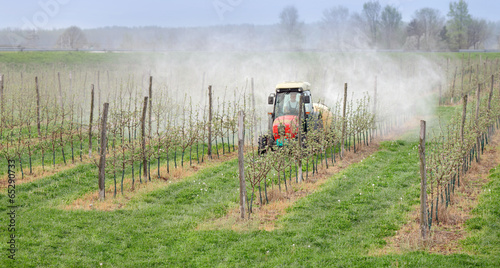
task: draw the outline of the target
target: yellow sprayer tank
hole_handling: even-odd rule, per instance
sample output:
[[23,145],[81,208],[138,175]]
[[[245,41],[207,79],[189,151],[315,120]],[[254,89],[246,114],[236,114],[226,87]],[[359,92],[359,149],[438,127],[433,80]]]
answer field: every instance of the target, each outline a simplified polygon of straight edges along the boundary
[[322,121],[324,130],[325,129],[327,129],[330,127],[333,120],[333,115],[329,108],[326,106],[322,104],[318,103],[313,103],[313,111],[316,113],[320,114],[321,117],[323,122]]

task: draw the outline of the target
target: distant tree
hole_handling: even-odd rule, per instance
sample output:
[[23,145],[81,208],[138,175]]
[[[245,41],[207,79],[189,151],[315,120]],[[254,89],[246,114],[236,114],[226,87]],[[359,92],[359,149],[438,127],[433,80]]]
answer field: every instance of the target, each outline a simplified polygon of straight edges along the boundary
[[446,25],[444,25],[439,34],[439,36],[442,42],[447,43],[445,44],[449,44],[449,40],[448,31]]
[[439,35],[441,30],[444,25],[444,17],[440,14],[439,10],[430,8],[423,8],[416,11],[414,15],[414,19],[418,22],[417,23],[421,28],[423,37],[423,41],[424,49],[429,50],[436,48],[439,40]]
[[286,6],[280,14],[280,26],[286,39],[288,47],[291,48],[296,49],[300,48],[300,43],[302,39],[302,32],[303,22],[300,22],[297,8],[293,6]]
[[398,32],[399,32],[402,19],[402,15],[396,8],[388,5],[384,9],[381,14],[381,23],[380,21],[382,33],[384,34],[384,38],[386,45],[386,47],[390,49],[394,48],[393,43],[396,41]]
[[468,49],[468,39],[467,37],[468,27],[472,20],[468,10],[468,4],[464,0],[460,0],[457,2],[451,2],[449,6],[450,9],[448,13],[449,20],[447,24],[448,36],[450,44],[450,48],[453,50],[464,49]]
[[469,24],[467,30],[468,46],[473,48],[475,49],[479,49],[481,44],[486,40],[489,35],[489,31],[488,26],[486,20],[482,19],[472,19]]
[[26,39],[28,43],[27,44],[28,47],[36,48],[38,46],[38,42],[40,38],[38,32],[34,30],[30,30],[26,35]]
[[381,4],[377,1],[371,1],[363,4],[363,14],[368,27],[370,40],[371,40],[371,45],[372,47],[376,46],[378,38],[378,35],[380,20]]
[[135,45],[135,43],[134,38],[130,32],[127,32],[123,34],[123,36],[122,41],[120,45],[120,49],[129,50],[130,50],[134,49]]
[[85,35],[79,27],[73,26],[64,31],[59,37],[57,41],[57,47],[63,49],[81,49],[87,46],[87,40]]
[[418,20],[414,18],[414,19],[411,20],[406,29],[408,37],[417,39],[416,40],[416,49],[419,50],[420,50],[420,42],[421,38],[424,33],[424,27],[420,24]]
[[328,45],[338,48],[342,47],[345,44],[344,39],[347,33],[349,25],[348,23],[349,17],[349,10],[345,7],[339,6],[324,10],[322,19],[321,24],[322,29],[325,34],[325,38],[328,42]]
[[498,35],[497,38],[497,49],[500,49],[500,35]]

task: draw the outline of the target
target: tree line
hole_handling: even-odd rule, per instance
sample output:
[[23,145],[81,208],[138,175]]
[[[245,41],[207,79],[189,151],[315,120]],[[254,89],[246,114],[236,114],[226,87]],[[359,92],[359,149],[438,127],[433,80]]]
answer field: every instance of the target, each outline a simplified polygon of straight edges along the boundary
[[318,22],[305,24],[300,17],[300,10],[293,6],[285,7],[278,16],[279,23],[272,25],[227,25],[181,28],[168,28],[152,26],[146,27],[107,27],[92,29],[84,29],[74,26],[64,29],[43,30],[7,29],[0,30],[0,48],[21,49],[68,49],[72,50],[85,49],[114,50],[302,50],[318,49],[325,50],[359,50],[372,49],[440,51],[456,51],[462,49],[498,49],[500,45],[500,22],[490,22],[472,15],[465,0],[449,3],[449,10],[445,14],[436,9],[424,7],[416,11],[409,22],[402,21],[402,12],[392,5],[383,6],[377,1],[370,0],[364,3],[361,11],[353,12],[343,6],[335,6],[324,10],[322,15],[318,17]]

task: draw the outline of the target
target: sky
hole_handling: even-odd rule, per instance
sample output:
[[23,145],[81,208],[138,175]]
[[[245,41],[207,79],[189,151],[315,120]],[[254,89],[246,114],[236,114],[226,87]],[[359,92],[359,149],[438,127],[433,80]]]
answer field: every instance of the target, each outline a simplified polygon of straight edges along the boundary
[[[325,9],[341,5],[347,7],[351,13],[361,12],[363,4],[369,0],[277,0],[187,0],[183,1],[175,0],[122,0],[118,1],[100,0],[0,0],[0,28],[46,29],[61,28],[66,28],[73,25],[83,28],[93,28],[111,26],[125,26],[130,27],[141,26],[190,27],[233,24],[251,24],[264,25],[275,24],[279,22],[279,14],[284,7],[291,5],[295,6],[299,12],[299,18],[306,23],[313,23],[321,20],[322,14]],[[410,21],[415,11],[421,8],[428,7],[440,10],[442,15],[447,15],[450,1],[436,0],[378,0],[382,6],[391,5],[395,7],[402,13],[404,22]],[[468,0],[469,12],[473,17],[494,21],[500,21],[500,0]]]

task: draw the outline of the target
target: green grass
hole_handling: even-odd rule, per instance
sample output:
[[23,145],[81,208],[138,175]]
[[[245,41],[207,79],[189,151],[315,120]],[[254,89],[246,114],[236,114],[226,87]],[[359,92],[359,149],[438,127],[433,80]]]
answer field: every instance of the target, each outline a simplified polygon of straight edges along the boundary
[[[239,233],[230,230],[198,231],[194,227],[206,220],[224,215],[229,207],[235,207],[237,203],[237,161],[233,160],[203,171],[196,175],[132,200],[126,209],[111,212],[91,211],[63,211],[60,207],[96,188],[96,168],[91,165],[84,165],[38,181],[18,186],[16,200],[21,206],[17,212],[18,228],[16,232],[18,250],[16,264],[20,267],[96,267],[101,263],[109,267],[173,266],[178,267],[250,266],[255,267],[297,266],[322,267],[326,266],[343,267],[365,267],[398,265],[418,267],[431,266],[445,267],[474,266],[489,266],[493,264],[498,245],[492,244],[494,248],[478,256],[459,255],[443,256],[418,252],[369,258],[368,251],[385,246],[384,237],[392,235],[405,221],[405,216],[419,200],[418,181],[418,161],[416,143],[409,141],[383,142],[379,152],[333,177],[317,192],[297,202],[279,222],[283,227],[272,232],[254,231]],[[0,196],[1,214],[6,215],[7,198],[4,193]],[[468,243],[481,247],[484,235]],[[13,263],[5,257],[0,260],[0,266],[9,266]],[[7,238],[6,228],[1,228],[0,237]],[[6,217],[1,217],[1,224],[6,225]]]
[[31,64],[29,65],[38,64],[46,65],[59,64],[94,64],[115,62],[117,60],[130,58],[125,54],[105,53],[71,52],[53,51],[55,52],[0,52],[0,63],[11,64]]
[[[25,51],[23,52],[0,52],[0,63],[16,66],[23,66],[39,64],[43,66],[48,65],[73,65],[84,66],[89,65],[95,67],[96,64],[112,64],[119,65],[128,64],[132,65],[137,64],[137,60],[148,62],[176,59],[180,61],[188,61],[194,57],[201,60],[220,55],[226,55],[228,52],[167,52],[163,53],[151,52],[117,53],[94,53],[74,51],[31,52]],[[394,52],[378,52],[378,54],[387,56],[395,60],[408,61],[420,56],[435,60],[441,61],[448,58],[459,60],[463,58],[468,61],[470,55],[471,60],[477,60],[481,57],[482,59],[495,60],[500,58],[500,53],[482,53],[478,52],[468,53],[418,53],[406,52],[402,53]],[[347,57],[351,58],[355,55],[360,56],[367,54],[371,55],[371,52],[366,53],[354,52],[338,53],[324,52],[282,52],[284,57],[313,65],[325,54],[334,55],[337,57]],[[265,58],[270,52],[230,52],[238,61],[247,59],[256,56]]]
[[496,256],[496,263],[500,263],[500,206],[500,165],[490,171],[489,180],[491,181],[483,187],[483,192],[479,198],[479,205],[474,209],[473,214],[474,217],[467,221],[466,225],[471,234],[464,242],[464,246],[482,256]]

